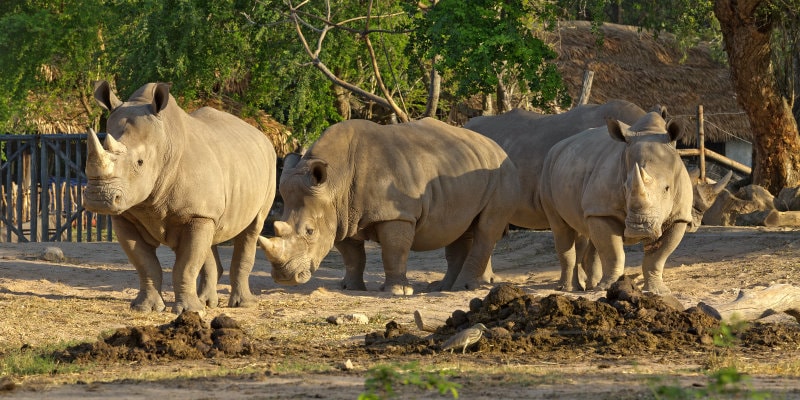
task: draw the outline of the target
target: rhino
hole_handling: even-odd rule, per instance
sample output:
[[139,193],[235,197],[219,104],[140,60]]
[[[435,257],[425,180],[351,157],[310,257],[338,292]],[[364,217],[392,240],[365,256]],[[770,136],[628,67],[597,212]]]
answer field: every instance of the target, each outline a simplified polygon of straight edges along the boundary
[[644,290],[659,294],[671,293],[662,280],[664,263],[680,242],[692,220],[693,189],[689,175],[675,147],[680,132],[676,124],[666,122],[659,113],[649,112],[631,126],[613,119],[609,120],[606,127],[593,128],[563,140],[552,147],[544,159],[537,195],[554,236],[556,251],[564,275],[568,278],[576,260],[575,243],[578,236],[587,237],[596,249],[602,264],[602,278],[596,286],[600,289],[606,289],[620,278],[624,270],[624,245],[644,243],[644,256],[642,266],[644,278]]
[[[647,114],[645,110],[628,101],[616,99],[603,104],[580,105],[564,113],[549,115],[521,109],[516,109],[497,116],[483,116],[470,119],[464,126],[496,141],[506,152],[518,168],[523,200],[509,222],[513,225],[530,229],[551,229],[546,215],[536,197],[544,159],[552,147],[560,141],[591,128],[605,126],[609,118],[631,125]],[[586,289],[595,288],[600,279],[598,261],[593,246],[582,237],[577,240],[582,269],[570,274],[562,273],[557,289],[569,291],[582,287]],[[700,226],[704,212],[710,207],[731,178],[731,173],[717,183],[708,183],[699,179],[699,170],[694,169],[692,176],[694,199],[692,213],[692,220],[688,228],[689,232],[693,232]],[[667,118],[666,108],[656,104],[652,109]],[[579,281],[578,272],[589,275]]]
[[260,237],[259,243],[272,265],[272,277],[278,284],[297,285],[308,281],[333,245],[342,255],[346,272],[339,287],[351,290],[366,290],[363,275],[366,263],[365,240],[380,243],[385,279],[381,289],[396,295],[412,295],[413,290],[407,278],[407,259],[410,251],[427,251],[444,247],[448,268],[443,280],[434,284],[433,290],[473,289],[493,279],[485,274],[487,262],[496,243],[507,229],[507,222],[519,200],[517,169],[497,143],[474,132],[429,118],[396,125],[381,125],[365,120],[349,120],[330,126],[293,167],[282,172],[278,188],[284,203],[283,215],[274,225],[275,236],[271,238]]
[[[169,91],[171,85],[164,83],[149,83],[139,88],[125,103],[119,100],[105,80],[95,83],[94,96],[100,106],[109,112],[107,123],[108,134],[102,144],[93,130],[88,134],[86,172],[88,181],[83,201],[84,207],[91,212],[110,215],[118,241],[139,275],[141,288],[130,306],[137,311],[161,311],[166,308],[162,295],[162,269],[155,250],[161,244],[171,247],[176,258],[172,273],[175,295],[174,312],[191,311],[203,312],[205,306],[216,307],[218,299],[216,285],[222,271],[215,245],[229,240],[233,240],[233,255],[230,269],[231,289],[228,306],[251,306],[256,303],[249,286],[249,276],[254,264],[257,241],[275,196],[276,186],[276,154],[272,145],[263,133],[235,116],[205,106],[189,114],[180,108]],[[202,274],[199,289],[195,284]]]

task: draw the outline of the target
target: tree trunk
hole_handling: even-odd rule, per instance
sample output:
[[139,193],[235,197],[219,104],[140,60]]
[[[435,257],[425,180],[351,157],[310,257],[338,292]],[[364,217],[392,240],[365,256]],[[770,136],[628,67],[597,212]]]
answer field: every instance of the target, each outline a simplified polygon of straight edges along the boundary
[[342,116],[343,120],[350,120],[352,112],[350,102],[351,92],[340,86],[335,84],[331,84],[335,94],[335,106],[339,114]]
[[430,74],[428,94],[426,109],[424,113],[424,117],[435,117],[440,96],[441,77],[435,67],[435,62],[433,62]]
[[758,10],[768,2],[765,0],[715,0],[715,13],[720,23],[731,70],[732,78],[739,103],[748,115],[754,138],[753,183],[763,186],[773,194],[778,194],[782,188],[798,186],[800,182],[800,141],[797,124],[786,99],[782,97],[771,69],[770,42],[772,27],[771,21],[756,17]]
[[497,113],[500,114],[511,110],[511,99],[509,98],[508,91],[501,78],[498,82],[496,96],[497,94]]

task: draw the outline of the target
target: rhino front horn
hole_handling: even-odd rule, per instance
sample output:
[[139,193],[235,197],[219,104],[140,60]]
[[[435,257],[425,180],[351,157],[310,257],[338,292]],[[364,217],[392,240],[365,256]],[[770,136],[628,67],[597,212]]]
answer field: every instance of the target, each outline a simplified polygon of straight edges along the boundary
[[86,175],[90,178],[99,178],[111,175],[113,171],[113,161],[110,155],[102,146],[94,130],[90,128],[88,133],[87,142],[87,152]]
[[281,262],[284,250],[282,240],[278,238],[267,238],[259,235],[258,239],[258,243],[266,255],[267,259],[272,263],[277,264],[282,264]]

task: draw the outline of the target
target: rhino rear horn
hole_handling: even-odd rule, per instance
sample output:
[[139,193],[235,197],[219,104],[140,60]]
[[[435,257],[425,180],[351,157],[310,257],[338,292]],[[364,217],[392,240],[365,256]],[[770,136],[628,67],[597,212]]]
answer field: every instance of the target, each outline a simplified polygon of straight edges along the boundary
[[104,142],[104,149],[110,153],[117,154],[121,154],[127,152],[127,147],[123,144],[119,142],[110,134],[108,134]]

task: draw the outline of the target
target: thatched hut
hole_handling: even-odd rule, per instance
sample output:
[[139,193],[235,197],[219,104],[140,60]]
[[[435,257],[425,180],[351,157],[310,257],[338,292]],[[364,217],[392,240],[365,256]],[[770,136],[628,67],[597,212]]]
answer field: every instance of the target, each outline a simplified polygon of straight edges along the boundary
[[598,36],[592,33],[589,22],[564,22],[550,39],[559,55],[557,63],[569,93],[576,101],[580,96],[585,70],[594,71],[589,103],[602,103],[615,98],[628,100],[646,109],[658,104],[666,106],[671,116],[683,125],[690,134],[683,138],[681,145],[688,147],[697,147],[697,110],[700,104],[704,110],[704,127],[706,147],[747,165],[751,164],[752,134],[747,116],[737,102],[728,67],[713,59],[710,49],[703,45],[682,52],[673,35],[662,33],[657,36],[636,27],[611,24],[602,24],[602,42],[598,45]]

